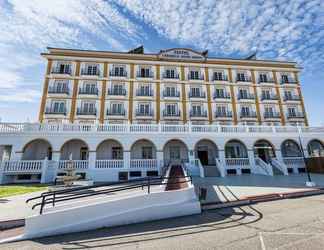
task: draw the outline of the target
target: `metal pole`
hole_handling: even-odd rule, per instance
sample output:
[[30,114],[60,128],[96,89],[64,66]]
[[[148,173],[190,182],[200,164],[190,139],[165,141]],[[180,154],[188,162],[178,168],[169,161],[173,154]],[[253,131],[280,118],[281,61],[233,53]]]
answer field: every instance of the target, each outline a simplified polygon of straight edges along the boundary
[[312,182],[312,180],[309,172],[307,168],[307,163],[305,155],[304,150],[302,143],[301,136],[300,127],[298,127],[298,134],[299,142],[301,149],[303,159],[305,166],[305,170],[307,174],[308,181],[311,182]]
[[150,194],[150,177],[148,177],[148,194]]

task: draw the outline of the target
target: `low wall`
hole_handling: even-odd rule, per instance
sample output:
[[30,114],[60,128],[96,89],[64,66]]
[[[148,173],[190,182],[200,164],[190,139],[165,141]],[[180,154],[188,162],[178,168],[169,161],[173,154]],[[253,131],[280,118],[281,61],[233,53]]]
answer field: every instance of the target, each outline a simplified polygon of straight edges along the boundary
[[40,215],[33,216],[26,218],[25,233],[23,238],[32,238],[67,233],[84,231],[104,227],[122,225],[155,220],[194,214],[197,214],[201,212],[200,204],[197,198],[194,190],[194,186],[190,184],[188,188],[174,191],[163,191],[155,193],[139,195],[134,197],[129,197],[108,201],[101,200],[93,204],[84,204],[73,207],[68,206],[56,207]]
[[307,170],[311,173],[324,173],[324,157],[314,157],[310,158],[306,158]]

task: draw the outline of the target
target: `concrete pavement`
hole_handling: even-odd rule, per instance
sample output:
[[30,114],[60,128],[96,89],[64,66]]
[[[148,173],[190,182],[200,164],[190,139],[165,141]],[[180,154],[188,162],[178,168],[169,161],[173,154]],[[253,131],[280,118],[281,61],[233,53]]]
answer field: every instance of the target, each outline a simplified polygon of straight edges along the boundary
[[241,250],[248,249],[295,249],[299,250],[309,249],[320,250],[324,249],[324,195],[304,198],[276,201],[237,208],[228,208],[206,211],[199,215],[178,218],[111,228],[107,228],[86,232],[39,239],[0,245],[0,249],[83,249],[87,248],[98,249],[192,249],[237,249]]

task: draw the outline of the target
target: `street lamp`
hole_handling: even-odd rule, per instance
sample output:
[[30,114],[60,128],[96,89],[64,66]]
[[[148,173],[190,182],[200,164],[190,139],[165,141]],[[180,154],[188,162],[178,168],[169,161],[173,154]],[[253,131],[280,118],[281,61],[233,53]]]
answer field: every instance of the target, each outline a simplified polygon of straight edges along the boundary
[[312,181],[311,176],[309,172],[307,167],[307,163],[305,155],[304,150],[302,143],[301,134],[301,129],[299,126],[297,129],[298,131],[299,145],[301,149],[303,159],[305,167],[305,172],[306,170],[308,180],[306,182],[306,186],[308,187],[312,187],[316,186],[316,183]]

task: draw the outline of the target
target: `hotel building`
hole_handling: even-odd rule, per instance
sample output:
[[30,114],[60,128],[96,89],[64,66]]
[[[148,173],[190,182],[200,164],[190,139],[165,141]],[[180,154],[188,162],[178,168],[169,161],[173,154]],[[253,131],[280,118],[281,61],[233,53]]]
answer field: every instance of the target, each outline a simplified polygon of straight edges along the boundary
[[[263,174],[267,175],[297,173],[305,170],[301,156],[303,151],[307,155],[321,155],[323,151],[324,128],[309,128],[299,78],[300,69],[295,62],[260,60],[254,58],[234,59],[208,57],[207,51],[201,53],[190,49],[167,49],[155,54],[146,52],[141,47],[128,52],[91,51],[70,49],[48,48],[48,52],[42,54],[47,63],[39,115],[39,124],[2,124],[0,134],[2,141],[0,148],[2,182],[41,180],[43,182],[53,181],[53,176],[63,173],[69,160],[74,161],[76,168],[88,178],[98,181],[111,181],[160,174],[162,168],[175,162],[181,163],[189,169],[191,173],[203,176],[224,176],[232,174]],[[37,170],[31,174],[24,170],[27,165]]]

